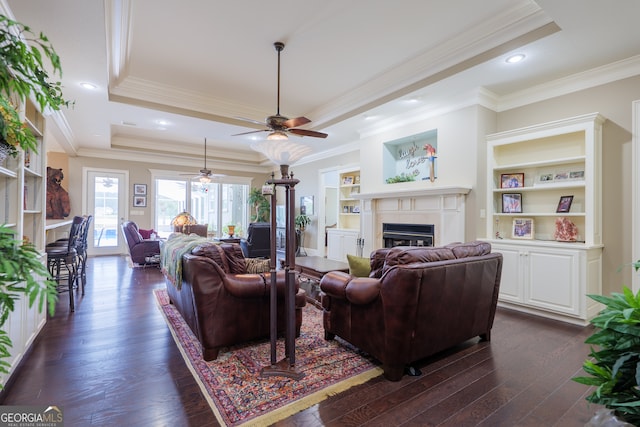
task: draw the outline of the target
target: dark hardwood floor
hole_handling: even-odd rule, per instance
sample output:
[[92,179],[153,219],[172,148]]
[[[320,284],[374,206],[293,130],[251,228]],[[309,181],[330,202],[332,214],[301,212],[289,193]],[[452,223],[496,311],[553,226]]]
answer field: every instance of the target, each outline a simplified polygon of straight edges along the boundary
[[[61,295],[55,316],[49,320],[9,386],[1,394],[3,405],[57,405],[64,408],[65,426],[216,426],[216,420],[184,362],[157,307],[151,289],[165,286],[160,271],[154,268],[130,269],[123,257],[102,257],[89,259],[86,296],[77,296],[75,313],[70,313],[66,295]],[[436,426],[560,426],[564,427],[583,426],[598,408],[584,401],[589,389],[569,379],[581,373],[581,365],[588,352],[588,346],[583,343],[591,329],[498,309],[490,343],[469,342],[457,349],[419,363],[423,375],[416,377],[405,376],[400,382],[389,382],[379,377],[326,400],[277,424],[281,426]]]

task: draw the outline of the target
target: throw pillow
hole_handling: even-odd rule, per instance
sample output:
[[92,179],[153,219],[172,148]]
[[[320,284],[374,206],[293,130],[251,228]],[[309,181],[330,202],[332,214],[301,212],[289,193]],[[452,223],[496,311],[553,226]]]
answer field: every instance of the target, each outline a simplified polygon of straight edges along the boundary
[[148,230],[144,229],[140,229],[138,230],[143,239],[147,240],[151,238],[151,234],[156,232],[152,229]]
[[254,274],[268,272],[270,271],[270,264],[269,259],[253,258],[245,258],[246,266],[246,274]]
[[347,258],[349,266],[349,270],[350,274],[359,277],[369,277],[371,270],[370,263],[370,259],[368,258],[347,254]]

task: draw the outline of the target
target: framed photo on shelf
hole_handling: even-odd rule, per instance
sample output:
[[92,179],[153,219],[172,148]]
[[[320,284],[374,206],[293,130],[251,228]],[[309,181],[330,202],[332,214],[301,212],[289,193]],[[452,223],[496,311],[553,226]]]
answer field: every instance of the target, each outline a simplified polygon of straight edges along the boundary
[[554,180],[554,174],[552,173],[545,173],[547,174],[543,174],[539,175],[537,181],[535,182],[541,184],[545,184],[552,183]]
[[517,239],[533,239],[534,233],[534,222],[532,218],[514,218],[512,228],[512,238]]
[[147,200],[146,196],[134,196],[133,202],[133,206],[136,207],[146,207],[147,205]]
[[569,179],[572,180],[584,180],[585,176],[584,174],[584,170],[576,170],[578,171],[573,171],[569,172]]
[[554,181],[559,181],[568,180],[569,178],[569,172],[564,171],[562,172],[557,172],[554,176]]
[[350,185],[354,184],[354,176],[344,176],[343,179],[342,184],[345,185]]
[[139,196],[146,196],[147,192],[147,185],[145,184],[134,184],[134,195]]
[[501,188],[519,188],[524,187],[524,173],[515,173],[511,174],[501,174]]
[[558,204],[556,212],[559,213],[566,213],[570,211],[570,209],[574,195],[569,195],[567,196],[561,196]]
[[522,213],[522,193],[503,193],[502,196],[502,213]]

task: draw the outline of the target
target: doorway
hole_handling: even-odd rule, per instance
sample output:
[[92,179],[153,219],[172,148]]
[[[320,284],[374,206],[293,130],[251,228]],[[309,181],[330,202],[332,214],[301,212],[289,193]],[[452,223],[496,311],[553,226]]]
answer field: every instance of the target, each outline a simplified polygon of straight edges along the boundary
[[124,237],[120,231],[120,226],[128,216],[128,171],[84,168],[84,176],[83,183],[87,183],[83,192],[83,204],[85,213],[94,216],[88,236],[88,255],[114,255],[127,253]]
[[326,257],[327,251],[327,229],[337,227],[338,215],[338,171],[334,168],[319,170],[319,198],[323,203],[317,203],[317,218],[318,226],[317,241],[318,255]]

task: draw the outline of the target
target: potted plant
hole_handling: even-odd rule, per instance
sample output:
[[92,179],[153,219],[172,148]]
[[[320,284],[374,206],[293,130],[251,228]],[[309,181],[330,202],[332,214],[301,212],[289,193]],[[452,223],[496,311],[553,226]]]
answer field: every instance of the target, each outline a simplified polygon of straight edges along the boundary
[[262,190],[259,188],[251,188],[248,199],[249,204],[254,208],[255,214],[251,214],[251,221],[256,222],[268,222],[270,214],[270,202],[267,197],[262,194]]
[[[2,59],[0,69],[0,152],[14,157],[18,156],[18,149],[37,151],[37,140],[30,130],[22,121],[16,105],[24,99],[32,97],[36,101],[42,111],[47,109],[58,110],[63,106],[68,106],[69,102],[62,97],[61,82],[52,82],[43,61],[43,57],[48,59],[53,73],[61,75],[60,59],[46,36],[41,33],[37,36],[25,25],[0,14],[0,58]],[[14,97],[19,98],[13,102]]]
[[389,184],[405,182],[411,182],[415,181],[415,176],[411,174],[405,174],[404,172],[400,174],[393,177],[390,177],[385,180],[386,183]]
[[[27,295],[29,306],[31,308],[37,299],[39,311],[43,310],[45,301],[48,305],[50,315],[53,315],[57,298],[56,283],[51,279],[48,271],[41,260],[41,255],[33,245],[14,238],[14,230],[0,224],[0,329],[4,324],[15,307],[15,302],[19,299],[21,294]],[[8,373],[7,368],[11,365],[2,359],[10,356],[9,349],[12,344],[5,330],[0,330],[0,372]]]
[[295,217],[295,227],[301,231],[304,231],[309,224],[311,223],[311,219],[308,215],[304,214],[300,214]]
[[[572,378],[579,383],[596,387],[592,394],[586,398],[589,402],[602,405],[613,411],[616,416],[625,421],[634,425],[640,425],[640,292],[634,296],[632,291],[625,287],[622,293],[614,293],[610,296],[590,295],[588,296],[606,307],[589,322],[595,326],[596,330],[585,342],[597,347],[592,347],[588,359],[583,363],[583,370],[590,375]],[[640,268],[640,260],[632,263],[636,271]]]

